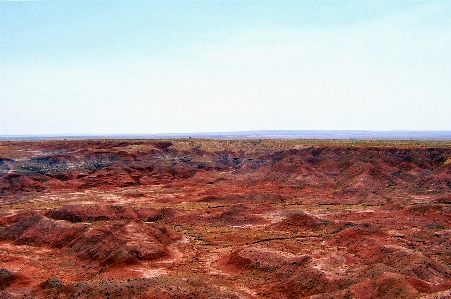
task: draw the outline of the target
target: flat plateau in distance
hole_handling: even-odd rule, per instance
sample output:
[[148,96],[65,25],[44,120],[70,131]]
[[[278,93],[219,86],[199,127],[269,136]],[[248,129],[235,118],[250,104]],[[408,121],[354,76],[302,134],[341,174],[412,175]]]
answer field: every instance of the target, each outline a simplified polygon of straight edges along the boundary
[[451,131],[374,131],[352,130],[257,130],[255,131],[216,132],[178,133],[140,134],[92,134],[88,135],[80,134],[37,135],[0,135],[0,140],[18,140],[63,139],[162,139],[189,138],[226,139],[310,139],[369,140],[451,140]]

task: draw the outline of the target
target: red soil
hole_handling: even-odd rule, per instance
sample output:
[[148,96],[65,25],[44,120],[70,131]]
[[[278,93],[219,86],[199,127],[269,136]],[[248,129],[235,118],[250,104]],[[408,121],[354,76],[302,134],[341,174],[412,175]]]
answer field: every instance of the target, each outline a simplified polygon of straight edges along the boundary
[[0,142],[0,298],[451,298],[451,147],[446,143],[427,144],[375,142],[290,141],[252,140],[220,141],[187,139],[166,141],[108,140]]

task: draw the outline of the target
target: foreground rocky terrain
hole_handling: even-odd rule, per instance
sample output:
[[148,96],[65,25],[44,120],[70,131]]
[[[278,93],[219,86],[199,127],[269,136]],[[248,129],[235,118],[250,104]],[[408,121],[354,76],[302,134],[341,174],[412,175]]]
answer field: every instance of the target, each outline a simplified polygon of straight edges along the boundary
[[446,142],[274,140],[215,140],[186,139],[182,140],[102,140],[19,141],[0,142],[0,298],[451,298],[451,144]]

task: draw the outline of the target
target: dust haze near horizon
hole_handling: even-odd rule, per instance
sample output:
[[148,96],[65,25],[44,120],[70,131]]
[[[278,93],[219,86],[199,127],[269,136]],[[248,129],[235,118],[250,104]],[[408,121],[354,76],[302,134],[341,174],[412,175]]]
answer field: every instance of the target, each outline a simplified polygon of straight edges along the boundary
[[0,1],[1,54],[0,135],[65,134],[137,134],[244,131],[259,130],[451,130],[451,2],[446,1],[137,1]]

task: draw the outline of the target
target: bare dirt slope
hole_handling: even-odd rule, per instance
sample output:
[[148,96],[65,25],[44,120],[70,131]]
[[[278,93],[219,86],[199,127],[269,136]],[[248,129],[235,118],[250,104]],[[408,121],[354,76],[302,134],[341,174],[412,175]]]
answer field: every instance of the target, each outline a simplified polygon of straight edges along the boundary
[[0,298],[451,298],[451,145],[446,142],[275,140],[215,140],[185,139],[181,140],[121,140],[13,141],[0,143]]

